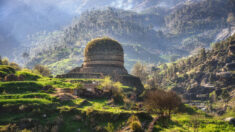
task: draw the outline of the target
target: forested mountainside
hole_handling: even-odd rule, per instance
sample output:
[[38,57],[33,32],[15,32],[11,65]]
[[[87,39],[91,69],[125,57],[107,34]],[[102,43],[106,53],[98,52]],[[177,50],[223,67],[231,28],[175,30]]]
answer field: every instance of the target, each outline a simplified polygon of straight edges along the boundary
[[183,33],[188,34],[192,34],[196,32],[201,32],[207,30],[213,30],[216,28],[224,28],[231,24],[228,19],[231,19],[229,18],[228,17],[229,13],[234,13],[235,11],[235,5],[234,1],[230,0],[222,0],[224,1],[218,0],[204,0],[206,1],[197,2],[190,4],[182,5],[178,7],[176,7],[172,13],[166,17],[166,24],[169,29],[174,30],[171,32]]
[[[155,22],[156,25],[164,25],[163,16],[161,20],[159,15],[147,14],[138,14],[134,12],[126,11],[121,10],[112,8],[107,8],[109,9],[91,11],[83,13],[78,19],[74,19],[71,25],[67,27],[64,31],[57,31],[53,33],[43,33],[31,37],[32,43],[36,44],[34,49],[33,47],[29,53],[32,58],[27,65],[32,66],[38,63],[41,63],[49,65],[54,63],[58,61],[62,61],[64,65],[65,60],[69,61],[73,61],[74,65],[73,66],[79,65],[79,62],[82,62],[83,57],[83,50],[87,42],[94,38],[105,36],[108,36],[118,40],[123,44],[126,56],[126,61],[131,63],[127,63],[129,64],[134,64],[136,61],[141,60],[151,61],[156,63],[161,59],[157,57],[163,48],[164,50],[164,43],[162,38],[163,36],[161,32],[155,30],[149,26],[144,26],[149,24]],[[149,49],[155,49],[160,52],[151,53]],[[150,18],[147,20],[143,19],[145,18]],[[57,67],[52,69],[58,69]],[[130,66],[127,68],[131,68],[131,65]],[[64,71],[65,69],[61,70]]]
[[234,18],[235,1],[231,0],[204,0],[198,2],[182,5],[175,7],[171,13],[165,17],[165,19],[167,30],[177,38],[173,43],[177,43],[181,45],[179,45],[179,49],[184,49],[189,52],[198,47],[209,47],[212,42],[220,41],[225,39],[230,36],[235,32],[234,28],[235,16]]
[[[220,0],[215,1],[209,0],[204,1],[194,2],[190,2],[179,5],[167,11],[163,9],[156,8],[152,10],[148,10],[138,13],[131,11],[126,11],[121,9],[109,8],[99,10],[93,10],[82,13],[79,17],[75,18],[72,23],[63,30],[55,31],[50,33],[44,32],[38,33],[29,37],[32,47],[25,51],[30,54],[30,58],[26,58],[28,61],[27,66],[31,67],[38,63],[49,65],[50,69],[61,69],[58,71],[66,71],[80,64],[83,58],[83,49],[88,41],[97,37],[108,36],[119,41],[123,44],[126,56],[125,56],[128,69],[130,69],[135,62],[140,61],[156,64],[160,62],[165,62],[170,60],[170,58],[178,58],[189,55],[198,49],[204,47],[209,47],[211,43],[215,42],[218,35],[222,33],[223,35],[223,29],[232,29],[234,20],[234,13],[233,9],[235,1],[229,0],[224,1]],[[232,30],[231,30],[226,33],[231,35]],[[218,7],[219,13],[215,12]],[[131,46],[133,48],[126,48]],[[56,73],[57,71],[52,72]]]
[[[132,0],[128,1],[120,0],[67,0],[66,1],[60,0],[42,0],[38,1],[32,0],[0,0],[0,27],[1,31],[0,47],[0,51],[2,56],[6,56],[12,59],[17,60],[21,50],[25,47],[31,47],[31,45],[28,45],[27,38],[28,35],[34,34],[45,31],[49,32],[60,29],[69,24],[74,16],[78,16],[85,11],[89,10],[98,9],[106,7],[112,7],[116,8],[134,10],[132,11],[140,10],[144,10],[150,6],[148,3],[151,3],[151,6],[158,7],[167,3],[173,3],[174,0]],[[8,52],[5,52],[5,48],[8,48]],[[148,6],[142,6],[146,4]],[[10,37],[11,41],[8,41]],[[168,7],[165,8],[168,9]]]
[[[150,84],[153,83],[157,85],[162,88],[171,89],[183,95],[185,99],[193,101],[206,101],[211,100],[212,102],[221,101],[229,102],[228,104],[234,103],[234,93],[235,81],[234,83],[235,75],[235,34],[233,36],[226,40],[219,43],[214,44],[210,50],[201,49],[198,54],[187,58],[177,60],[176,62],[165,64],[160,65],[152,74],[152,78],[149,80]],[[217,107],[224,107],[222,105]]]

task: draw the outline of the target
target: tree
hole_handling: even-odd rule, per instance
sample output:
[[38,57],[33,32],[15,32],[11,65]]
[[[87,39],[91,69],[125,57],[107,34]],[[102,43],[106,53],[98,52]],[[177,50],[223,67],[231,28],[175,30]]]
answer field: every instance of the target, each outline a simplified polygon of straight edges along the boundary
[[205,59],[206,57],[206,53],[205,48],[202,48],[200,51],[200,58]]
[[140,78],[143,83],[146,83],[147,77],[148,74],[146,65],[143,64],[139,62],[137,62],[133,67],[131,71],[132,74]]
[[21,70],[21,67],[17,64],[13,62],[11,62],[10,65],[12,67],[16,70],[18,71]]
[[144,104],[146,109],[151,113],[155,114],[159,114],[160,116],[157,117],[153,119],[153,120],[150,124],[148,130],[148,132],[151,132],[153,129],[155,122],[163,117],[169,119],[171,118],[172,111],[176,110],[182,104],[181,99],[175,92],[171,91],[167,91],[167,92],[163,90],[158,90],[152,90],[148,91],[145,97]]
[[3,58],[2,60],[2,64],[5,65],[9,65],[9,61],[8,58]]
[[40,73],[41,75],[46,76],[50,76],[51,74],[50,70],[46,67],[42,65],[37,64],[36,66],[35,64],[34,71],[35,71]]
[[181,102],[181,98],[174,92],[173,91],[155,90],[150,90],[147,94],[144,103],[146,108],[149,112],[157,114],[160,114],[160,116],[166,116],[170,118],[173,111],[180,107]]

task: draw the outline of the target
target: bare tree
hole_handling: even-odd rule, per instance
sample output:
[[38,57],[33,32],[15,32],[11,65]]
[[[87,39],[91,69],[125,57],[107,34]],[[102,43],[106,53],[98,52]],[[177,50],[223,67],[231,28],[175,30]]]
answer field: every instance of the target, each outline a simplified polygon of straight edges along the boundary
[[151,113],[157,114],[161,115],[157,117],[150,123],[148,130],[148,132],[151,132],[153,129],[155,122],[162,117],[166,117],[170,119],[172,112],[178,108],[182,102],[181,103],[181,99],[175,92],[171,91],[157,90],[159,89],[155,90],[149,90],[147,94],[146,95],[144,102],[145,108]]
[[180,105],[182,103],[181,99],[176,93],[172,91],[156,90],[150,90],[147,94],[144,103],[148,111],[152,113],[160,114],[162,116],[168,116],[170,117],[173,111],[177,109]]

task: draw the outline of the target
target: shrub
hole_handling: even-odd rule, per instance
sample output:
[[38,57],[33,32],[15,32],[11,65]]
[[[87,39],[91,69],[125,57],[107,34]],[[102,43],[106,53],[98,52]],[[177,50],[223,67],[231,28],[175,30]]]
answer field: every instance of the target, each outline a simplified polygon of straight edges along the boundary
[[140,122],[136,121],[135,121],[131,123],[131,128],[133,132],[143,132],[142,126],[141,126]]
[[140,122],[138,117],[134,115],[133,115],[128,119],[127,123],[131,126],[130,127],[133,132],[143,132],[143,131],[142,127],[141,122]]
[[113,82],[112,81],[110,77],[111,76],[107,76],[103,79],[105,80],[101,83],[102,88],[105,90],[110,90],[112,87]]
[[124,98],[125,96],[121,87],[120,83],[118,82],[116,83],[112,86],[111,92],[112,90],[112,98],[115,104],[116,103],[123,103],[124,102]]
[[114,125],[112,123],[108,123],[106,127],[104,128],[109,132],[114,132]]
[[125,96],[122,89],[122,84],[119,82],[114,83],[110,78],[111,77],[107,76],[103,79],[105,80],[101,83],[101,87],[105,90],[111,91],[112,93],[112,98],[115,104],[116,103],[122,103],[124,102],[124,98]]
[[4,79],[6,81],[18,81],[18,77],[16,75],[12,74],[5,76]]
[[17,64],[13,62],[11,62],[10,65],[12,67],[16,70],[18,71],[21,70],[21,67]]
[[1,94],[4,90],[7,93],[17,93],[32,92],[36,92],[42,89],[43,87],[44,86],[40,84],[35,82],[28,82],[24,81],[26,82],[4,82],[0,83],[0,92]]
[[51,74],[50,70],[46,67],[42,65],[38,65],[40,64],[36,65],[35,64],[34,71],[35,71],[40,73],[41,75],[49,77]]
[[4,78],[7,74],[6,72],[2,71],[0,71],[0,78]]
[[0,71],[5,72],[7,74],[14,74],[15,73],[15,69],[13,67],[5,65],[0,65]]
[[79,89],[84,89],[84,85],[82,83],[78,82],[76,85],[76,88]]
[[19,76],[19,77],[23,77],[24,79],[25,80],[32,81],[30,80],[35,81],[40,78],[40,76],[25,70],[22,71],[19,71],[15,74]]
[[9,61],[8,58],[3,58],[2,60],[2,64],[5,65],[9,65]]
[[156,90],[150,90],[147,94],[146,98],[144,103],[146,107],[150,112],[160,114],[162,116],[166,116],[166,115],[170,117],[173,111],[179,108],[180,105],[182,104],[181,99],[176,93],[172,91]]

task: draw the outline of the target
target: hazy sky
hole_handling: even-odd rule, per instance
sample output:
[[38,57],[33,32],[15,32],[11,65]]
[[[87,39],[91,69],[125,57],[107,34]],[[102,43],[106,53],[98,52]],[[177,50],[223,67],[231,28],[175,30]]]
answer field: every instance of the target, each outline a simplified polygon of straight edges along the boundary
[[[92,8],[96,6],[113,6],[118,8],[131,9],[135,0],[9,0],[12,1],[16,1],[24,3],[30,6],[35,8],[35,10],[41,10],[43,7],[48,6],[55,6],[62,10],[72,14],[77,13],[81,13],[81,11],[90,7]],[[138,1],[140,0],[136,0]]]

